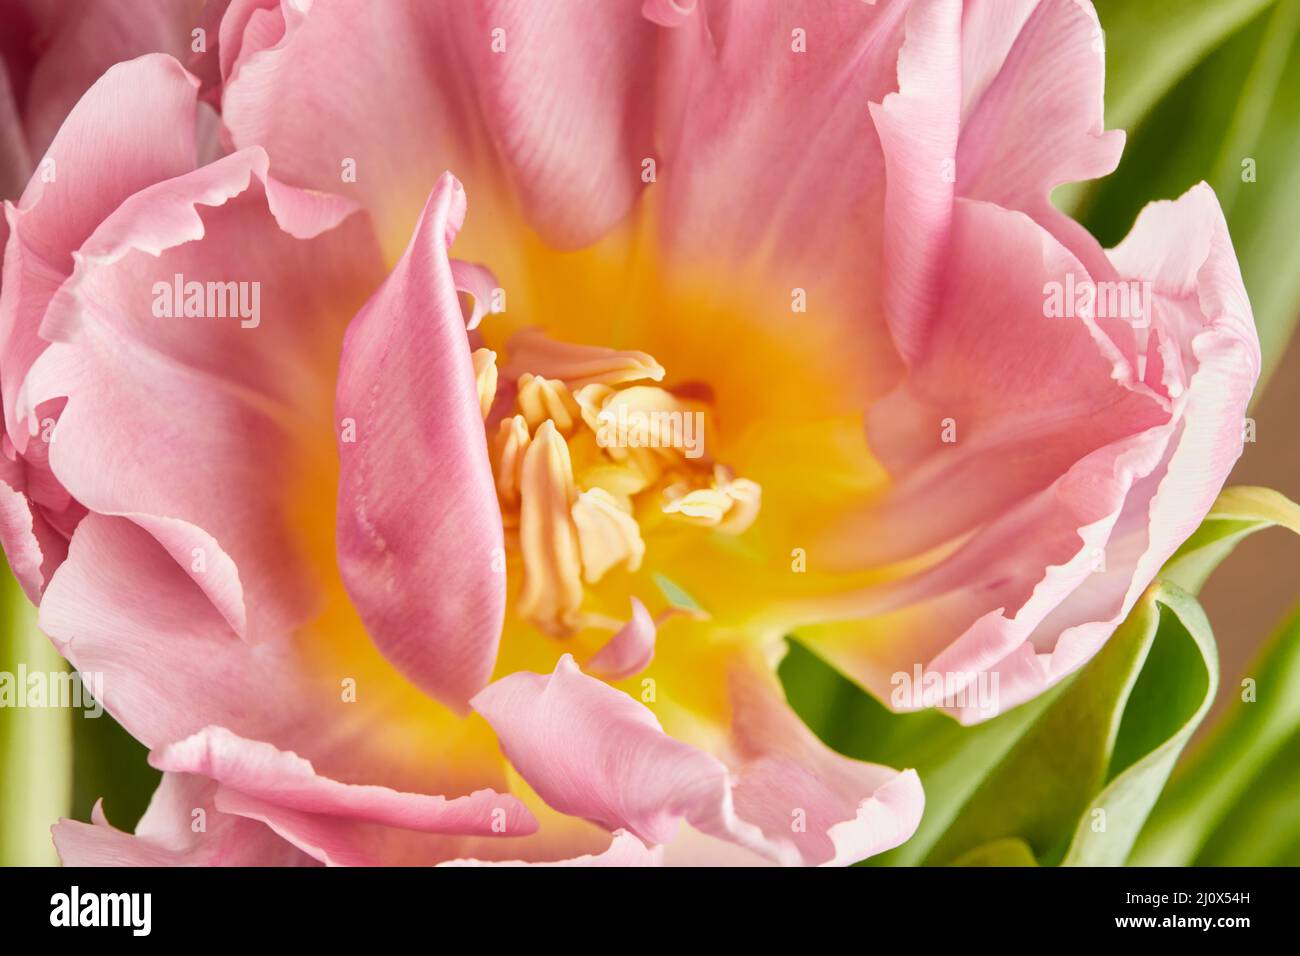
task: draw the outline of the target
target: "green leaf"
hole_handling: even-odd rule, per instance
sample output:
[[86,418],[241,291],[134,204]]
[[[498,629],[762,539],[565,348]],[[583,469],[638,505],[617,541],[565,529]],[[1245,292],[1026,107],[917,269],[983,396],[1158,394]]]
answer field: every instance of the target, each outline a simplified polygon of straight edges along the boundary
[[[63,817],[88,821],[94,803],[101,798],[113,824],[128,830],[141,818],[162,775],[147,764],[147,749],[128,734],[103,708],[23,707],[0,706],[0,866],[58,864],[49,827]],[[37,626],[37,612],[0,559],[0,674],[17,676],[21,666],[27,674],[62,674],[71,670]]]
[[132,830],[146,809],[163,775],[147,763],[148,748],[135,739],[105,710],[97,719],[78,719],[73,722],[73,741],[74,761],[72,818],[83,821],[88,820],[95,802],[102,800],[106,815],[118,829]]
[[1222,819],[1194,861],[1197,866],[1300,866],[1300,735],[1292,737],[1239,795],[1231,810]]
[[[1112,755],[1109,783],[1091,802],[1089,812],[1080,820],[1062,865],[1123,865],[1184,747],[1211,707],[1218,684],[1217,652],[1208,622],[1195,598],[1169,584],[1158,591],[1154,598],[1161,608],[1161,623],[1135,688],[1129,696],[1116,746]],[[1106,821],[1104,831],[1093,825],[1099,819]]]
[[1060,691],[1060,687],[983,724],[965,727],[945,714],[934,711],[894,714],[798,642],[790,641],[790,649],[779,671],[791,706],[830,747],[857,759],[917,770],[926,792],[926,809],[915,835],[901,846],[865,862],[872,866],[919,864],[987,774],[1015,744]]
[[1030,847],[1022,840],[1013,838],[994,841],[972,850],[955,861],[953,865],[967,867],[1038,866],[1037,862]]
[[1257,531],[1276,526],[1284,527],[1300,534],[1300,506],[1272,489],[1249,486],[1238,486],[1223,490],[1199,528],[1178,550],[1161,572],[1161,578],[1178,584],[1190,593],[1198,593],[1208,576],[1231,552],[1238,542]]
[[1299,607],[1255,661],[1231,711],[1175,777],[1137,843],[1132,862],[1143,865],[1274,863],[1280,854],[1296,864],[1300,843],[1300,611]]
[[1209,628],[1195,600],[1174,587],[1151,589],[1126,621],[986,779],[927,858],[927,863],[949,863],[979,846],[1001,839],[1023,839],[1041,864],[1119,864],[1124,861],[1179,752],[1211,703],[1217,682],[1217,661]]
[[1271,4],[1270,0],[1127,0],[1093,0],[1105,35],[1107,65],[1106,96],[1108,125],[1126,129],[1136,124],[1183,76],[1214,48]]
[[[48,827],[70,811],[72,782],[72,712],[66,708],[0,706],[0,866],[54,865],[57,861]],[[36,626],[36,611],[0,560],[0,671],[16,681],[20,667],[28,674],[63,673],[66,664]]]
[[[900,848],[868,861],[870,865],[961,864],[1003,865],[1123,862],[1176,759],[1211,702],[1217,682],[1217,661],[1209,628],[1195,600],[1172,584],[1151,589],[1101,652],[1072,679],[1034,700],[982,724],[965,728],[941,713],[893,714],[796,644],[780,670],[792,705],[831,746],[856,758],[916,769],[926,790],[927,809],[916,835]],[[1092,832],[1096,809],[1105,811],[1105,832]]]

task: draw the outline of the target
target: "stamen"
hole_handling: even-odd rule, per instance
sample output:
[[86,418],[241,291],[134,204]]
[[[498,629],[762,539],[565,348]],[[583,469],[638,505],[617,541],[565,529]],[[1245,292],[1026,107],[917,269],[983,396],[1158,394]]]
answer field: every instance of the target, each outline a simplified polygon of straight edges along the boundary
[[683,481],[665,488],[663,511],[697,525],[714,528],[727,534],[739,534],[748,529],[759,514],[761,499],[761,487],[751,480],[732,477],[728,470],[720,466],[715,468],[713,484],[707,488],[691,488]]
[[688,489],[683,482],[665,489],[665,500],[663,511],[667,514],[679,516],[701,526],[717,526],[732,505],[726,494],[715,488]]
[[639,351],[621,351],[597,346],[573,344],[552,340],[537,328],[524,328],[512,336],[507,343],[510,360],[503,371],[509,380],[530,372],[551,379],[561,380],[570,389],[575,391],[589,384],[615,385],[643,379],[661,382],[666,371],[650,355]]
[[603,488],[593,488],[581,493],[571,512],[578,534],[579,547],[584,573],[584,580],[589,584],[595,584],[615,565],[623,563],[628,571],[636,571],[640,566],[645,550],[638,523],[632,516],[630,505],[625,505]]
[[761,487],[754,481],[743,478],[735,478],[722,485],[721,489],[731,501],[731,505],[723,519],[717,526],[717,530],[727,534],[738,535],[749,529],[759,514],[761,502]]
[[628,450],[652,448],[673,452],[669,457],[677,457],[685,445],[686,429],[693,428],[693,419],[688,425],[687,416],[704,415],[701,405],[680,399],[665,389],[653,386],[632,386],[612,393],[605,398],[598,415],[598,439],[604,434],[608,439],[602,443],[614,457],[624,457],[622,453]]
[[[499,373],[515,383],[515,413],[501,420],[492,444],[495,477],[504,524],[517,544],[525,572],[516,607],[518,614],[549,633],[563,637],[599,622],[600,614],[583,606],[586,587],[598,585],[614,568],[639,571],[649,547],[643,535],[663,522],[655,514],[734,536],[751,527],[759,512],[762,491],[755,482],[737,477],[705,452],[705,425],[711,409],[707,389],[685,394],[652,385],[625,385],[636,380],[660,381],[665,371],[648,354],[553,342],[535,331],[524,330],[510,339],[511,355]],[[474,355],[484,413],[495,401],[495,355],[484,348]]]
[[496,394],[498,379],[498,375],[495,352],[485,348],[481,348],[474,351],[472,355],[473,366],[482,416],[486,421]]
[[519,541],[524,567],[524,579],[518,602],[519,614],[556,635],[571,633],[575,628],[574,615],[583,600],[583,590],[577,533],[571,513],[576,495],[568,447],[550,420],[541,423],[524,455],[520,495],[521,499]]
[[560,433],[566,436],[571,435],[581,415],[579,407],[563,382],[526,373],[518,378],[517,404],[530,428],[535,429],[546,420],[552,420]]
[[524,458],[531,442],[529,428],[523,416],[517,414],[500,422],[495,444],[496,458],[496,485],[502,504],[511,507],[518,505]]

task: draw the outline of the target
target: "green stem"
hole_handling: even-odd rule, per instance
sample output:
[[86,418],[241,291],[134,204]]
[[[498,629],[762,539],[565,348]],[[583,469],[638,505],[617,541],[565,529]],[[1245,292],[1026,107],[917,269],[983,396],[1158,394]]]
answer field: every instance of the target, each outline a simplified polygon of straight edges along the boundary
[[[50,826],[70,811],[72,775],[72,710],[62,707],[16,707],[8,699],[0,710],[0,866],[54,865],[58,863],[50,835]],[[66,664],[36,625],[36,608],[29,602],[5,566],[0,561],[0,668],[14,693],[20,664],[28,674],[48,674],[65,671]]]

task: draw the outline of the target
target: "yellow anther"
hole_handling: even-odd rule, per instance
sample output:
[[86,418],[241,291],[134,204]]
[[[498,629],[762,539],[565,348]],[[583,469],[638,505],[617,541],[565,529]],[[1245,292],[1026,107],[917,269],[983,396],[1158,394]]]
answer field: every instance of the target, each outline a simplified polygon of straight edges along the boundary
[[565,436],[572,434],[581,416],[580,410],[572,395],[562,382],[526,373],[518,378],[517,401],[518,409],[534,432],[546,420],[553,421],[557,430]]
[[751,480],[731,477],[729,470],[715,467],[714,483],[708,488],[691,488],[687,482],[677,482],[664,489],[663,511],[690,523],[714,528],[725,533],[739,534],[748,529],[758,515],[761,503],[761,487]]
[[522,473],[519,544],[524,566],[524,578],[518,601],[518,613],[543,629],[558,635],[570,633],[575,629],[576,613],[582,601],[583,589],[577,531],[571,513],[576,497],[568,446],[549,419],[538,428],[524,456]]
[[500,422],[495,442],[496,472],[495,476],[498,493],[503,504],[512,507],[518,504],[524,458],[532,439],[528,426],[522,415],[515,415]]
[[638,351],[622,351],[596,346],[571,344],[550,339],[537,328],[525,328],[514,334],[506,344],[510,358],[504,369],[507,378],[517,378],[529,373],[561,381],[572,391],[593,383],[613,385],[640,380],[661,381],[665,370],[648,354]]
[[[524,574],[516,605],[517,614],[553,635],[566,636],[591,625],[599,614],[590,606],[584,608],[585,591],[619,567],[636,573],[653,544],[655,529],[669,519],[738,535],[751,526],[759,513],[762,489],[755,482],[738,477],[704,452],[707,403],[654,385],[625,383],[661,380],[664,370],[647,354],[554,343],[535,332],[518,333],[510,342],[510,360],[499,373],[516,382],[514,414],[501,420],[491,447],[504,524],[522,559]],[[495,385],[483,381],[495,371],[495,356],[484,348],[474,355],[484,413],[494,403]]]
[[585,581],[589,584],[597,583],[610,569],[621,563],[630,571],[636,571],[640,566],[645,550],[639,526],[631,513],[631,509],[602,488],[594,488],[580,493],[572,509],[572,516],[577,529],[579,546]]
[[486,420],[496,395],[498,376],[495,352],[485,348],[481,348],[474,351],[472,355],[474,373],[482,416]]

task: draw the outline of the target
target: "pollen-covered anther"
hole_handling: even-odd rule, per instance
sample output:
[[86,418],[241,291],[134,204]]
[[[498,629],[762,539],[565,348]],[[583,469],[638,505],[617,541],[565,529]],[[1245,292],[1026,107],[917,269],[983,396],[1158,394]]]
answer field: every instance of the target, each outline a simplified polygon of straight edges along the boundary
[[[503,523],[523,565],[523,582],[514,608],[517,614],[547,632],[560,637],[600,624],[599,601],[586,602],[587,592],[619,568],[635,574],[652,548],[656,530],[667,521],[679,521],[728,534],[740,534],[752,525],[759,512],[762,491],[756,483],[736,476],[706,449],[706,431],[714,409],[698,387],[674,390],[647,383],[663,378],[663,368],[645,353],[552,343],[539,333],[524,331],[510,339],[511,357],[499,369],[504,381],[514,381],[514,411],[495,425],[491,451]],[[476,357],[476,371],[486,369],[487,357]]]
[[510,508],[518,505],[524,458],[532,439],[528,425],[522,415],[516,414],[500,422],[494,444],[495,460],[495,476],[497,491],[503,505]]
[[498,372],[496,364],[496,353],[486,348],[479,348],[472,353],[473,368],[482,416],[486,421],[496,395],[498,380]]
[[664,513],[697,525],[714,528],[727,534],[739,534],[748,529],[759,514],[761,502],[761,487],[749,479],[733,477],[727,469],[718,466],[715,470],[712,486],[693,488],[684,482],[678,482],[665,488],[663,509]]
[[519,412],[523,415],[530,429],[535,431],[544,421],[551,420],[559,432],[566,437],[573,434],[577,424],[581,419],[581,411],[569,390],[562,381],[525,373],[517,379],[517,404]]
[[577,530],[571,513],[577,496],[568,446],[552,421],[547,420],[538,427],[524,454],[520,490],[519,546],[524,566],[524,578],[518,601],[518,614],[551,633],[568,634],[577,628],[577,612],[583,597],[582,569]]
[[503,371],[508,378],[516,378],[528,373],[562,381],[573,392],[589,384],[616,385],[639,380],[661,381],[666,372],[650,355],[639,351],[617,350],[596,346],[573,344],[551,339],[538,329],[529,327],[516,332],[507,343],[510,359]]
[[599,582],[610,569],[622,563],[628,571],[637,571],[646,552],[638,523],[631,513],[630,505],[620,501],[603,488],[595,487],[581,493],[572,508],[572,515],[577,531],[585,582],[592,584]]

